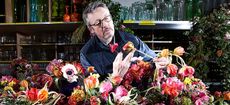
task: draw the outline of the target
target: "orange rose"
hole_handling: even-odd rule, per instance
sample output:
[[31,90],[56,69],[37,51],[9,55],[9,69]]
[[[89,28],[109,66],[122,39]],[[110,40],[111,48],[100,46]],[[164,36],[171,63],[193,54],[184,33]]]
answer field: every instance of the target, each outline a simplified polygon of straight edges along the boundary
[[23,87],[27,88],[28,87],[28,83],[27,80],[23,80],[20,82],[20,86]]
[[94,67],[93,66],[89,66],[87,69],[89,73],[93,73],[94,71]]
[[99,86],[99,79],[98,81],[99,75],[98,74],[95,74],[91,75],[84,79],[84,83],[86,88],[88,89],[92,89]]
[[224,100],[230,100],[230,91],[226,92],[224,92]]
[[160,54],[161,57],[168,57],[170,53],[169,50],[170,49],[163,49]]
[[176,55],[181,56],[185,53],[184,48],[180,46],[175,48],[173,53]]

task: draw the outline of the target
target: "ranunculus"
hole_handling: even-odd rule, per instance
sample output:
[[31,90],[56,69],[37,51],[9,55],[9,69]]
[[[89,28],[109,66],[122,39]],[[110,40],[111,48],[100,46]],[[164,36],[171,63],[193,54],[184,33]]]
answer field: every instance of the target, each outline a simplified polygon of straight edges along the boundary
[[130,41],[128,41],[123,47],[123,51],[129,52],[133,50],[134,48],[134,46],[132,42]]
[[84,79],[84,84],[86,89],[91,89],[95,88],[99,86],[99,82],[98,77],[99,79],[99,74],[91,74],[91,75]]
[[[74,100],[76,102],[80,102],[84,100],[85,96],[85,91],[84,93],[83,87],[82,89],[79,85],[78,87],[75,87],[69,99],[69,103],[73,103],[71,102]],[[71,104],[71,105],[72,105],[73,104]],[[74,105],[75,105],[75,104],[74,103]]]
[[28,87],[28,83],[27,80],[23,80],[20,82],[20,86],[23,87],[27,88]]
[[109,92],[111,91],[113,87],[111,82],[109,81],[105,81],[107,82],[102,82],[100,86],[99,91],[100,93]]
[[91,96],[90,99],[90,105],[100,105],[100,103],[101,103],[99,98],[95,96]]
[[32,101],[37,101],[38,97],[38,89],[36,88],[31,88],[31,89],[26,91],[26,95],[29,100]]
[[160,54],[161,57],[168,57],[170,53],[169,50],[170,49],[163,49]]
[[78,73],[78,72],[75,67],[74,65],[70,64],[65,64],[67,65],[63,66],[61,70],[63,74],[63,77],[67,79],[67,81],[71,83],[77,81],[78,76],[75,75]]
[[171,76],[176,76],[178,68],[175,64],[169,64],[167,67],[167,73]]
[[214,95],[216,98],[220,98],[222,94],[221,91],[215,91]]
[[124,96],[127,96],[128,92],[127,88],[126,90],[125,87],[121,85],[122,86],[118,86],[115,90],[115,96],[117,100],[118,98],[118,100]]
[[185,52],[183,47],[180,46],[175,48],[173,53],[179,56],[182,56]]
[[230,100],[230,91],[225,92],[223,93],[224,95],[224,100]]

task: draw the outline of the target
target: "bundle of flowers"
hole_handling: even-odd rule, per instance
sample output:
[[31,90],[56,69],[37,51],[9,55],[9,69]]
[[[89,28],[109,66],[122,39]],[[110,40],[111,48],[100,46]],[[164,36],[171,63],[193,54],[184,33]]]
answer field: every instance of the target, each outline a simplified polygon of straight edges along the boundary
[[[180,104],[185,105],[199,105],[221,103],[226,103],[225,100],[230,100],[230,92],[216,92],[214,97],[210,94],[205,84],[199,79],[194,77],[195,69],[185,63],[181,57],[185,52],[182,47],[176,47],[173,52],[167,49],[163,49],[161,53],[159,53],[157,58],[153,58],[152,62],[146,62],[140,57],[132,59],[132,63],[126,74],[123,77],[111,75],[106,79],[102,81],[99,81],[100,74],[95,73],[94,67],[89,67],[86,72],[91,74],[86,76],[85,71],[79,62],[65,62],[62,60],[53,59],[46,68],[48,74],[39,74],[33,75],[29,78],[20,81],[18,79],[8,76],[2,77],[0,87],[1,92],[0,103],[3,104],[7,103],[16,104],[45,104],[50,105],[57,104],[82,105],[97,105],[102,104],[117,105],[135,105],[139,104],[144,105],[148,104],[165,105],[176,105]],[[58,84],[59,78],[65,78],[70,84],[77,83],[77,85],[73,88],[67,88],[72,91],[71,95],[64,95],[58,92],[53,91],[52,85],[54,82],[59,89],[63,89],[58,86],[66,86]],[[134,51],[144,54],[148,57],[152,58],[152,57],[136,49],[130,41],[123,48],[124,52],[127,53]],[[160,58],[166,60],[168,63],[166,67],[162,68],[155,67],[155,64],[159,63]]]
[[36,70],[40,69],[39,68],[37,64],[33,64],[29,62],[27,62],[29,61],[23,58],[19,57],[20,58],[13,59],[13,61],[11,63],[10,67],[13,71],[13,73],[14,77],[15,77],[20,80],[26,79],[26,78],[31,76],[33,75],[33,71]]
[[35,87],[31,87],[31,84],[33,84],[33,83],[29,84],[27,80],[23,80],[21,81],[16,79],[11,76],[2,76],[1,80],[1,84],[0,93],[1,93],[0,98],[0,104],[3,105],[9,104],[10,105],[30,105],[41,104],[45,104],[50,105],[55,104],[63,97],[64,97],[63,95],[58,93],[54,91],[49,91],[48,88],[48,82],[40,89]]

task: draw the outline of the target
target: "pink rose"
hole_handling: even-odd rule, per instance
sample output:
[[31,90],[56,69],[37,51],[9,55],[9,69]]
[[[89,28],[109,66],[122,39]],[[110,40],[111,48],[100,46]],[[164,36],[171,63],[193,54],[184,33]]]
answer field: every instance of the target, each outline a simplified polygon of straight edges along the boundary
[[128,94],[128,90],[123,87],[125,86],[120,86],[115,89],[115,95],[117,100],[118,98],[118,100],[122,97],[127,95]]
[[100,93],[109,92],[111,91],[113,87],[111,82],[107,81],[106,82],[102,82],[99,89]]

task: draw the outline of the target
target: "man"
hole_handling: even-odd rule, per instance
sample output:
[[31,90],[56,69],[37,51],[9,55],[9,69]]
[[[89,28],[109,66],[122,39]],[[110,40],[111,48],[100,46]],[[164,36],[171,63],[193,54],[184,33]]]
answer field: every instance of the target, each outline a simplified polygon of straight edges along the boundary
[[[99,73],[104,78],[106,77],[108,73],[114,73],[111,75],[117,75],[124,76],[130,65],[130,61],[133,56],[137,57],[141,56],[144,57],[145,62],[146,61],[151,61],[152,59],[147,57],[142,54],[133,51],[128,54],[123,52],[125,57],[124,61],[120,60],[115,60],[115,58],[118,59],[123,59],[123,57],[121,53],[118,54],[118,52],[122,52],[122,48],[129,40],[133,43],[135,48],[153,57],[157,56],[156,55],[154,51],[153,51],[144,43],[137,37],[131,34],[120,31],[115,30],[112,18],[108,8],[105,4],[99,1],[97,1],[89,4],[83,12],[83,19],[87,26],[90,32],[93,36],[84,46],[81,50],[80,55],[80,59],[81,63],[86,70],[89,66],[94,66],[96,71],[95,72]],[[111,46],[113,46],[114,45],[118,45],[118,46],[115,51],[111,51]],[[120,72],[120,71],[124,71],[125,72]]]

